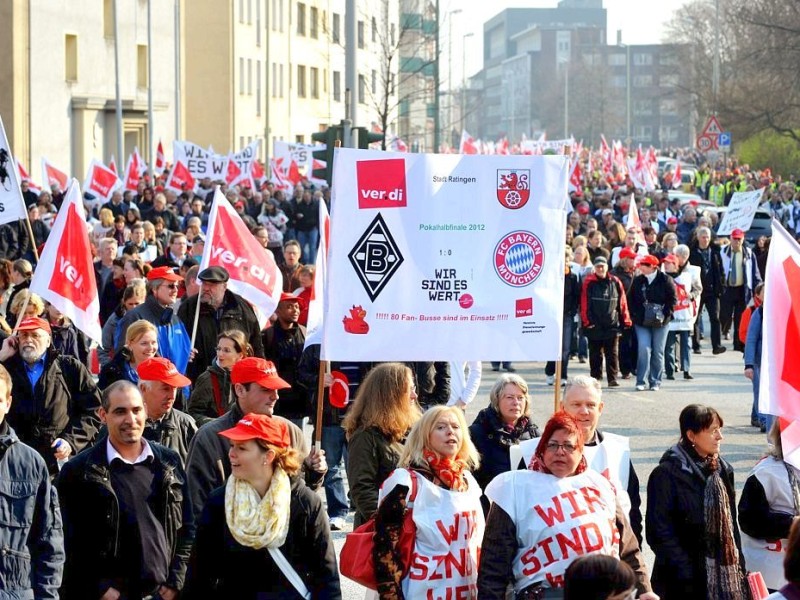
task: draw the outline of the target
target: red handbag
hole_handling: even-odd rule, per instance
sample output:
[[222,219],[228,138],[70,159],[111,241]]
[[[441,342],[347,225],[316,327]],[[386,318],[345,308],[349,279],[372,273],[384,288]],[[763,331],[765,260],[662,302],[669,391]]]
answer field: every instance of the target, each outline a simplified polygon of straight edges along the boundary
[[[340,574],[372,590],[377,590],[377,585],[373,555],[375,526],[375,516],[347,535],[340,556]],[[417,475],[415,471],[409,469],[412,485],[409,497],[408,497],[398,544],[398,552],[400,556],[402,572],[406,572],[411,563],[416,535],[416,529],[412,516],[413,506],[417,493]]]

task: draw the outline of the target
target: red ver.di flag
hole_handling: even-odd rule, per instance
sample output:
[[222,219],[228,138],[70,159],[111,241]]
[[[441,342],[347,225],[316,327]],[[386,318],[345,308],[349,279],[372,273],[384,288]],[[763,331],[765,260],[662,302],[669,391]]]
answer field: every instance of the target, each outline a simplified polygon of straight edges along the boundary
[[50,190],[54,185],[59,192],[64,192],[67,188],[69,181],[68,175],[51,164],[46,158],[42,157],[42,168],[43,184]]
[[83,189],[94,196],[98,201],[107,202],[115,190],[122,185],[122,183],[115,172],[98,161],[94,159],[90,163]]
[[334,163],[328,275],[325,297],[322,358],[328,360],[365,361],[495,360],[499,353],[507,360],[555,360],[560,356],[563,304],[564,264],[563,238],[569,162],[565,156],[486,156],[403,154],[337,148]]
[[53,305],[73,322],[77,328],[99,344],[102,344],[102,333],[99,318],[100,307],[91,250],[86,230],[86,220],[81,193],[77,180],[72,179],[64,201],[56,217],[51,232],[31,281],[30,289]]
[[272,254],[251,234],[244,222],[217,187],[215,191],[208,221],[207,240],[200,266],[200,271],[211,266],[220,266],[226,269],[230,277],[227,286],[232,292],[240,295],[268,316],[275,312],[283,287],[283,279]]

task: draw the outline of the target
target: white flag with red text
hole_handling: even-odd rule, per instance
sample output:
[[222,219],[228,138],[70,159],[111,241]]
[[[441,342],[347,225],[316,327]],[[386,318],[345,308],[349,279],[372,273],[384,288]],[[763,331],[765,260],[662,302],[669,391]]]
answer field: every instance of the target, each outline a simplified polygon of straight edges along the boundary
[[136,192],[137,191],[141,176],[141,167],[139,163],[140,158],[137,150],[129,156],[124,175],[124,190]]
[[0,223],[7,223],[26,218],[26,208],[20,185],[21,179],[18,172],[1,119],[0,120]]
[[759,398],[759,412],[778,416],[791,422],[781,433],[784,460],[800,469],[800,371],[797,367],[800,350],[800,246],[774,218],[772,224],[772,235],[766,268],[764,302],[762,306],[762,346]]
[[329,247],[330,233],[330,218],[325,201],[319,201],[319,244],[315,264],[314,284],[308,310],[308,318],[306,328],[306,336],[304,348],[308,348],[311,344],[321,344],[323,333],[323,320],[325,297],[327,286],[327,255]]
[[81,191],[77,180],[72,179],[61,208],[58,212],[30,284],[30,290],[48,301],[73,322],[79,330],[102,346],[102,332],[99,319],[100,305],[91,249],[86,228],[86,219]]
[[283,289],[283,278],[273,256],[250,232],[245,223],[222,193],[218,186],[215,190],[208,220],[208,226],[204,251],[200,266],[200,271],[211,266],[221,266],[230,274],[227,288],[247,300],[268,317],[275,311]]
[[94,195],[97,201],[107,202],[115,190],[122,185],[116,173],[99,161],[93,159],[89,166],[84,184],[84,191]]
[[64,192],[67,188],[69,182],[69,178],[67,174],[53,166],[46,158],[42,157],[42,168],[43,184],[49,189],[56,185],[58,192]]

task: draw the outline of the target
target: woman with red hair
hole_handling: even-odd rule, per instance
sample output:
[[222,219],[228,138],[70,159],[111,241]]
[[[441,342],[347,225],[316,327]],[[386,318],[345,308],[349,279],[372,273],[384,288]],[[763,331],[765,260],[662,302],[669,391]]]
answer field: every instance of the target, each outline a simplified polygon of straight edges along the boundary
[[502,473],[487,486],[485,493],[493,503],[487,519],[478,578],[478,596],[483,600],[504,599],[508,585],[513,583],[516,599],[563,598],[564,575],[568,566],[580,556],[595,554],[609,555],[629,563],[636,573],[641,600],[658,600],[651,591],[648,574],[635,537],[613,487],[602,475],[588,469],[583,453],[584,440],[582,430],[575,418],[560,410],[547,423],[534,455],[527,469]]

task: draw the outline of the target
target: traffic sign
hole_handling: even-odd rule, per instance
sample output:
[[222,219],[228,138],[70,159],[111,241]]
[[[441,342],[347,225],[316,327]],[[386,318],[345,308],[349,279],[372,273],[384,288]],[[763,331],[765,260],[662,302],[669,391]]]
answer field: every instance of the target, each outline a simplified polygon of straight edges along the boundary
[[732,136],[730,132],[724,132],[718,135],[717,142],[719,149],[725,151],[729,150],[732,142]]
[[707,135],[711,137],[716,137],[720,135],[723,131],[717,118],[713,115],[708,118],[702,132],[701,130],[701,135]]
[[699,151],[706,152],[712,150],[715,146],[715,139],[708,135],[702,134],[697,137],[696,142],[696,146]]

